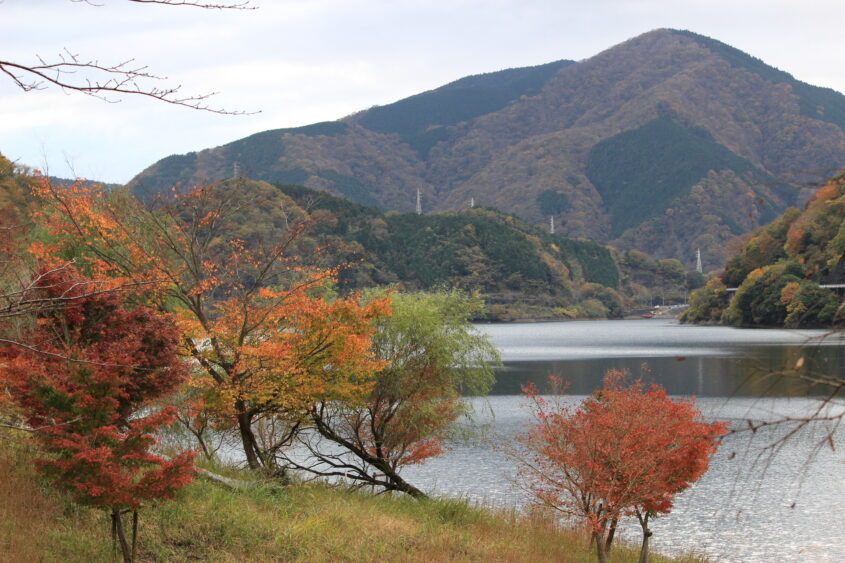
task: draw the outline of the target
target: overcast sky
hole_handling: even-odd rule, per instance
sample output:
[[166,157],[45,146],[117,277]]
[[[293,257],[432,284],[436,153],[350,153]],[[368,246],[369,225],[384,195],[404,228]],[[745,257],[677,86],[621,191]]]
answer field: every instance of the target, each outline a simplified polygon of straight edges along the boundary
[[374,105],[386,104],[468,75],[565,59],[582,60],[636,35],[661,27],[688,29],[723,41],[813,84],[845,91],[845,51],[839,23],[845,20],[845,1],[833,0],[253,0],[256,11],[225,11],[137,4],[121,0],[96,0],[100,7],[68,0],[0,0],[0,60],[31,63],[37,58],[54,59],[63,49],[109,64],[130,58],[171,79],[163,84],[181,84],[185,94],[220,92],[210,104],[230,110],[261,111],[252,116],[221,116],[127,96],[116,105],[56,90],[23,93],[0,73],[0,154],[58,176],[77,176],[122,183],[162,157],[217,146],[259,131],[337,119]]

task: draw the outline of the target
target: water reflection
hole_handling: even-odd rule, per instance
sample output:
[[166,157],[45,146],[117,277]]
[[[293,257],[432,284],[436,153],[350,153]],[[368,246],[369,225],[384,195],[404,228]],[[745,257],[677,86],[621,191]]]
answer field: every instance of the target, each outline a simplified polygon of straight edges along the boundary
[[551,374],[567,380],[572,394],[588,394],[600,386],[603,375],[607,369],[624,369],[665,387],[670,394],[705,397],[800,396],[825,394],[825,387],[813,387],[794,375],[793,368],[801,361],[801,372],[806,375],[821,374],[842,377],[845,364],[845,344],[840,335],[831,335],[823,331],[745,330],[722,327],[690,327],[667,321],[633,321],[490,325],[480,326],[503,353],[504,366],[498,369],[492,395],[519,395],[522,385],[531,382],[541,387]]

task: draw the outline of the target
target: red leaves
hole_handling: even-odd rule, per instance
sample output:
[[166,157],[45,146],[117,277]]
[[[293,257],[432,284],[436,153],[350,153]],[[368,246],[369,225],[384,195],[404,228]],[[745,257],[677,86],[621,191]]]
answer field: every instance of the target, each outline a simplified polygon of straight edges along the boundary
[[99,427],[83,435],[64,432],[47,432],[39,435],[39,441],[48,451],[57,453],[55,458],[37,460],[40,470],[55,480],[56,484],[72,491],[81,503],[101,507],[116,507],[137,509],[144,500],[169,498],[180,488],[190,482],[193,470],[193,452],[186,452],[172,460],[166,461],[149,453],[148,449],[155,441],[150,431],[165,419],[159,414],[134,421],[128,428],[121,430],[114,426]]
[[528,389],[537,423],[521,439],[533,454],[533,459],[523,471],[537,497],[544,502],[587,521],[594,532],[602,537],[612,520],[637,511],[643,514],[669,513],[674,495],[688,487],[707,470],[709,455],[714,452],[719,438],[725,431],[724,423],[704,423],[692,400],[671,400],[660,386],[653,385],[647,388],[639,381],[626,383],[626,373],[610,370],[601,389],[575,409],[558,404],[551,405]]
[[31,328],[25,339],[34,346],[27,349],[8,347],[0,349],[0,356],[5,360],[0,368],[0,375],[36,432],[36,440],[53,456],[38,461],[39,468],[60,485],[73,491],[81,502],[97,506],[137,509],[142,500],[169,496],[191,478],[193,454],[189,452],[167,462],[148,452],[155,442],[154,433],[158,427],[173,420],[173,412],[167,409],[141,415],[141,409],[149,410],[149,401],[174,389],[186,377],[186,366],[176,355],[178,335],[171,319],[143,307],[126,309],[117,293],[90,293],[85,290],[91,283],[66,269],[55,272],[43,271],[33,291],[55,301],[54,307],[40,313],[40,321]]

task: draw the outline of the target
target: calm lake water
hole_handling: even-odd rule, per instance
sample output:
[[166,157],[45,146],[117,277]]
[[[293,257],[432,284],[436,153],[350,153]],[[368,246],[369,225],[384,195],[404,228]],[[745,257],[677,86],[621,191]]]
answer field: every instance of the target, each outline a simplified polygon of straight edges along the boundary
[[[530,500],[516,484],[514,464],[492,446],[497,441],[510,441],[531,422],[518,391],[529,380],[541,385],[551,373],[569,381],[573,402],[599,387],[606,368],[626,369],[639,375],[644,363],[649,364],[643,379],[662,384],[671,395],[696,395],[698,404],[708,418],[730,421],[739,428],[747,419],[772,420],[785,416],[802,416],[818,406],[823,389],[810,388],[791,377],[773,374],[773,370],[794,367],[801,357],[804,371],[845,377],[845,339],[819,331],[752,330],[678,325],[670,320],[641,320],[491,325],[479,326],[501,350],[504,366],[497,371],[497,382],[490,397],[469,399],[478,413],[475,420],[486,426],[487,439],[471,444],[456,444],[446,455],[404,472],[409,481],[433,493],[461,497],[492,506],[523,506]],[[839,452],[843,435],[836,433],[836,450],[817,447],[824,435],[821,426],[815,426],[788,441],[773,457],[766,449],[784,430],[729,435],[711,462],[711,468],[698,483],[679,497],[673,512],[654,521],[653,548],[670,554],[692,550],[716,561],[764,562],[772,561],[845,562],[845,455]],[[632,522],[622,535],[639,542],[639,527]],[[845,409],[842,403],[831,408]]]

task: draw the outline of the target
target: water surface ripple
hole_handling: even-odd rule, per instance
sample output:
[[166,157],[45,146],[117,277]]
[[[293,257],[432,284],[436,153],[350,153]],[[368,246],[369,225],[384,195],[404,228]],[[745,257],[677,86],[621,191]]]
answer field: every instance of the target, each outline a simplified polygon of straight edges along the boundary
[[[576,401],[600,385],[602,372],[610,366],[638,371],[643,361],[650,365],[646,377],[663,384],[673,395],[698,395],[698,405],[709,419],[729,420],[739,428],[746,419],[772,420],[785,416],[803,416],[818,405],[818,390],[771,373],[772,367],[794,366],[800,357],[811,370],[842,376],[845,346],[841,337],[820,331],[746,330],[719,327],[685,326],[662,320],[638,320],[500,325],[481,325],[502,353],[506,365],[498,371],[495,392],[488,399],[470,398],[479,422],[487,426],[486,439],[456,445],[443,456],[405,471],[409,481],[435,493],[461,497],[493,506],[524,506],[529,500],[518,485],[513,462],[493,446],[498,442],[509,442],[531,422],[519,393],[519,385],[527,381],[542,382],[551,372],[573,381],[571,401]],[[781,435],[782,429],[728,436],[719,453],[711,460],[711,470],[692,488],[680,496],[672,513],[654,521],[653,548],[669,553],[695,551],[717,561],[757,562],[782,561],[810,562],[845,561],[845,508],[845,459],[840,452],[841,433],[836,433],[835,450],[820,446],[825,430],[818,425],[788,441],[773,457],[765,448]],[[637,525],[628,525],[622,535],[638,542]]]

